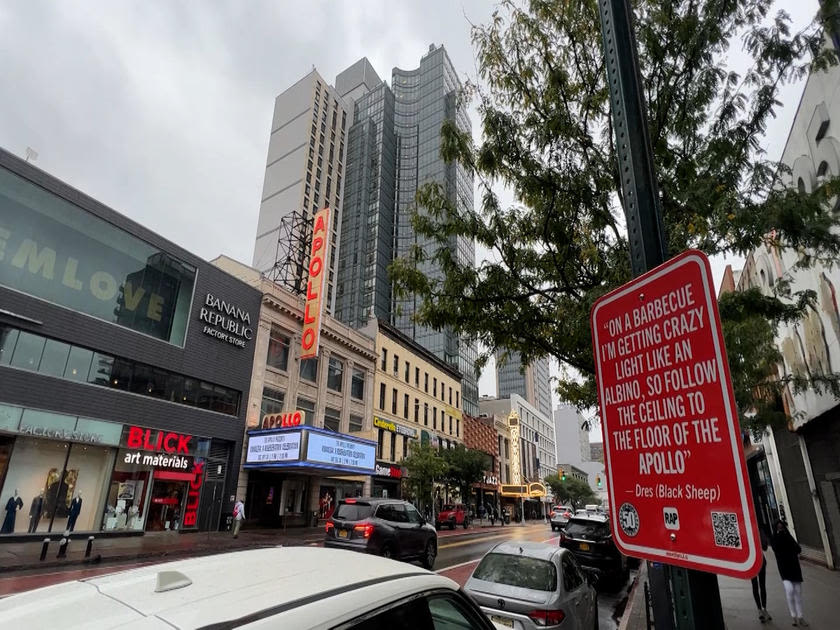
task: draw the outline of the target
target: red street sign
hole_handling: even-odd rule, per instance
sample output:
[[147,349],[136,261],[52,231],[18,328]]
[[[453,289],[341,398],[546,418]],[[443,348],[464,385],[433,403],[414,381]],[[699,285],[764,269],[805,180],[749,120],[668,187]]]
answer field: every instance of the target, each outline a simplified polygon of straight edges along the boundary
[[701,251],[689,250],[599,299],[592,307],[591,321],[613,539],[623,554],[744,579],[757,574],[762,563],[750,486],[740,436],[740,431],[708,258]]

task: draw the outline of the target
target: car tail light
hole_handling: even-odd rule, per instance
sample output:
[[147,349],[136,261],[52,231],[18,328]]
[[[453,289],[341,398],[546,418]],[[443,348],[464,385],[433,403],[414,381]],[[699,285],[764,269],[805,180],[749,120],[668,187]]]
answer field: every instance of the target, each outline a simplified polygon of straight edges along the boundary
[[356,503],[356,499],[354,498],[347,498],[343,501],[347,504],[354,504]]
[[325,533],[329,533],[333,528],[334,530],[334,523],[330,521],[327,521],[325,525]]
[[354,525],[354,531],[361,533],[363,538],[370,538],[374,530],[374,525],[369,523],[365,523],[361,524]]
[[565,614],[563,610],[535,610],[527,614],[528,616],[537,626],[551,626],[560,624],[565,618]]

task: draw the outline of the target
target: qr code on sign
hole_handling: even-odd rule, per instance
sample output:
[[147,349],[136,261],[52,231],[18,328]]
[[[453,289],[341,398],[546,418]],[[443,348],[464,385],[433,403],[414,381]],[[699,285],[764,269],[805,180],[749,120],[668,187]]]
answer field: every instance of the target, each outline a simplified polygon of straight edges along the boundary
[[737,513],[715,512],[711,512],[714,535],[714,541],[717,546],[731,548],[741,548],[741,543]]

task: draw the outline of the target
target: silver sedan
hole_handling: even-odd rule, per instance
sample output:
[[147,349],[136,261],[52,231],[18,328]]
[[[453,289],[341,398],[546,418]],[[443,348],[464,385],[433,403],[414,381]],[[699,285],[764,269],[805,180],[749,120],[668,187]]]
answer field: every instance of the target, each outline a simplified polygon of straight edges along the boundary
[[598,627],[597,594],[586,575],[569,550],[544,543],[508,541],[497,545],[486,554],[470,576],[464,589],[498,627],[526,630],[553,628],[565,630],[590,630]]

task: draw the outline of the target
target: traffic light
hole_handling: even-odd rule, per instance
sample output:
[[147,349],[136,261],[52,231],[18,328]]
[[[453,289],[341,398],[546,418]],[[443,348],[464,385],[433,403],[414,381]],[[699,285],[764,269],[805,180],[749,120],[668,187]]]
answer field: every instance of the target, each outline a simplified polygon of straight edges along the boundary
[[600,475],[596,475],[596,483],[599,488],[602,486],[602,483]]
[[563,468],[558,468],[558,476],[560,477],[561,481],[565,481],[566,480],[566,476],[564,471]]

